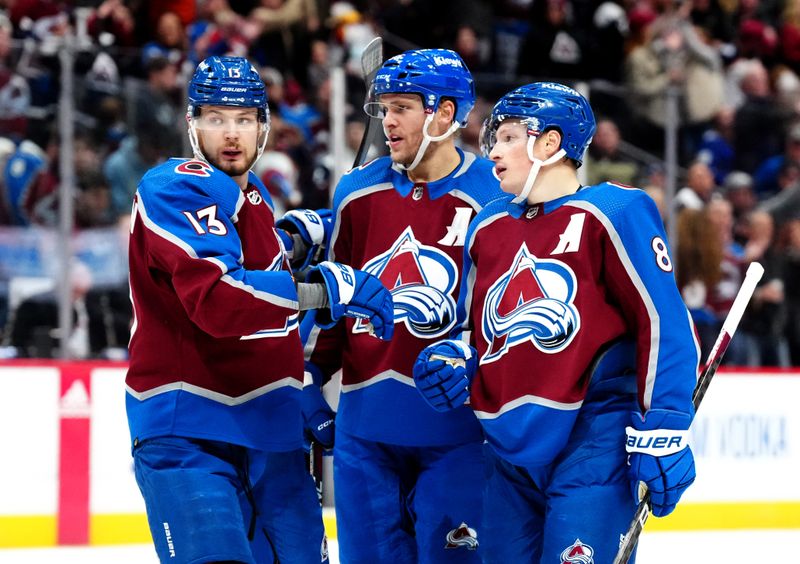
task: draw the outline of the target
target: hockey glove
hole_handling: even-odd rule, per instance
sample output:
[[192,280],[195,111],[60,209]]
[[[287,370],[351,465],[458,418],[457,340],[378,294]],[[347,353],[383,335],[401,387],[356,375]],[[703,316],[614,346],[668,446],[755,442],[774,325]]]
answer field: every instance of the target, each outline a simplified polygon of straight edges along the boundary
[[305,368],[303,389],[301,402],[306,432],[308,434],[326,449],[330,449],[334,446],[335,426],[335,414],[323,396],[321,388],[322,378],[319,368],[307,362]]
[[324,261],[310,270],[307,277],[308,283],[321,282],[325,285],[330,309],[328,313],[323,310],[318,311],[315,322],[323,328],[330,328],[343,316],[365,320],[371,324],[373,334],[383,340],[390,340],[394,330],[394,308],[391,294],[378,279],[370,274],[339,263]]
[[327,247],[333,228],[332,210],[328,209],[313,210],[305,209],[296,209],[288,212],[276,222],[275,226],[291,234],[299,236],[302,245],[292,244],[292,264],[299,270],[306,268],[319,253]]
[[477,368],[477,350],[461,341],[453,340],[443,340],[426,347],[421,351],[413,367],[413,375],[416,387],[426,402],[434,409],[440,412],[444,412],[458,407],[464,404],[469,397],[471,383]]
[[637,412],[632,414],[633,426],[626,428],[627,437],[626,449],[629,454],[629,473],[634,499],[639,503],[643,494],[640,483],[644,483],[649,491],[653,514],[658,517],[666,516],[673,511],[683,493],[695,480],[695,467],[693,455],[687,441],[691,417],[687,414],[670,410],[656,410],[649,411],[644,418]]

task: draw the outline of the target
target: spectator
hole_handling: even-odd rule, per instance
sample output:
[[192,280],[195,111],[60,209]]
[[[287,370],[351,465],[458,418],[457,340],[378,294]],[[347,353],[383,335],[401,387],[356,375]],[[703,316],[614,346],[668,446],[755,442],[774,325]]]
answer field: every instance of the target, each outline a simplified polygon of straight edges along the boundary
[[142,48],[142,55],[143,67],[147,69],[149,61],[154,58],[162,58],[179,67],[186,57],[188,45],[184,26],[179,16],[175,12],[167,11],[158,16],[155,39],[145,44]]
[[769,213],[777,225],[780,226],[790,219],[796,217],[800,208],[800,164],[786,162],[782,167],[778,179],[780,192],[764,201],[758,208]]
[[573,3],[569,0],[547,0],[534,3],[531,13],[531,26],[522,48],[516,74],[529,77],[565,79],[586,78],[588,70],[588,37],[586,31],[579,26],[575,26],[573,20]]
[[683,97],[680,113],[680,122],[682,126],[682,159],[687,159],[694,155],[701,134],[723,105],[723,80],[721,59],[715,50],[703,42],[686,18],[685,7],[679,12],[661,16],[650,25],[646,42],[632,50],[625,61],[626,82],[633,94],[632,107],[634,118],[631,125],[634,143],[645,149],[658,154],[663,152],[663,142],[666,113],[666,94],[669,87],[677,88]]
[[780,153],[783,141],[787,116],[784,110],[777,106],[772,92],[767,71],[762,62],[754,60],[748,67],[742,80],[741,87],[745,97],[744,103],[737,109],[734,121],[734,146],[738,168],[752,174],[761,162],[773,155]]
[[792,163],[800,166],[800,122],[794,124],[789,127],[784,138],[783,150],[768,157],[760,163],[754,173],[755,187],[758,198],[762,200],[775,195],[780,191],[779,176],[784,163]]
[[777,248],[781,255],[783,263],[784,280],[788,283],[784,286],[787,324],[786,329],[786,336],[791,366],[800,366],[800,286],[797,282],[800,278],[800,217],[796,217],[786,222],[780,230]]
[[18,141],[24,138],[27,126],[27,114],[31,101],[30,89],[25,79],[14,71],[14,67],[11,63],[11,42],[13,34],[13,28],[11,22],[7,16],[0,12],[0,136],[11,137]]
[[722,193],[727,200],[731,203],[734,217],[734,238],[739,244],[744,244],[747,239],[747,217],[751,211],[755,208],[757,202],[753,189],[753,178],[748,174],[741,171],[734,171],[726,176],[722,188]]
[[774,224],[770,215],[763,211],[757,210],[748,215],[749,237],[744,249],[744,263],[758,261],[765,267],[765,273],[755,291],[751,302],[742,320],[742,333],[747,352],[747,366],[765,366],[788,367],[790,362],[788,343],[785,336],[787,316],[785,301],[782,257],[773,247]]
[[160,137],[159,144],[163,151],[162,156],[177,155],[181,154],[183,136],[180,132],[184,127],[178,124],[185,123],[182,118],[185,113],[179,100],[180,94],[178,80],[178,69],[177,65],[161,55],[154,55],[146,61],[147,81],[144,86],[136,91],[133,103],[133,124],[139,130],[149,130],[156,133]]
[[310,39],[321,25],[315,0],[261,0],[248,16],[248,20],[257,26],[260,32],[251,45],[250,53],[261,65],[268,64],[279,69],[282,73],[292,75],[304,88],[309,84],[307,71],[311,57],[310,48]]
[[75,205],[75,225],[79,228],[88,228],[110,226],[116,221],[116,216],[112,213],[110,189],[104,176],[97,170],[88,170],[78,175],[78,188]]
[[[625,47],[626,39],[629,33],[629,21],[621,2],[607,0],[599,3],[593,14],[591,31],[592,43],[587,55],[589,68],[593,78],[605,79],[617,83],[621,83],[623,79],[623,63],[625,56]],[[595,105],[595,97],[593,92],[592,101]]]
[[717,316],[708,304],[709,295],[721,280],[721,267],[723,255],[722,241],[716,234],[714,225],[709,221],[705,211],[686,208],[677,215],[676,281],[682,297],[691,314],[697,330],[701,346],[701,358],[707,358],[720,328]]
[[587,184],[592,185],[611,180],[625,185],[635,185],[639,175],[639,166],[635,161],[622,155],[619,150],[621,138],[619,129],[614,121],[607,119],[600,119],[597,123],[597,130],[589,147],[586,160],[587,174]]
[[198,5],[199,19],[189,29],[190,48],[193,53],[192,62],[203,54],[212,55],[232,55],[241,56],[248,52],[253,41],[258,36],[259,26],[233,10],[227,0],[202,0]]
[[125,138],[118,149],[107,158],[103,166],[103,173],[108,182],[110,188],[111,206],[113,214],[125,222],[129,216],[134,195],[139,181],[147,170],[162,159],[166,149],[163,145],[162,132],[154,127],[141,126],[137,133]]
[[686,177],[686,185],[677,192],[674,202],[674,206],[677,211],[686,208],[697,210],[701,210],[708,203],[715,188],[714,178],[708,165],[702,162],[697,161],[689,167]]
[[135,55],[137,43],[134,15],[129,7],[121,0],[104,0],[90,16],[87,22],[87,29],[90,35],[103,47],[116,48],[113,61],[108,53],[102,52],[98,54],[98,59],[104,54],[105,65],[112,65],[115,71],[125,75],[135,72],[139,73],[140,59]]
[[690,18],[693,24],[702,29],[709,34],[715,44],[729,44],[734,40],[736,33],[731,10],[722,6],[720,0],[693,0],[691,3],[691,9]]
[[[74,261],[70,271],[72,292],[73,331],[66,342],[70,358],[87,358],[91,356],[100,356],[109,347],[118,348],[124,346],[127,340],[128,327],[131,313],[129,301],[124,299],[124,294],[115,297],[112,305],[109,291],[105,290],[92,291],[92,275],[88,267],[80,261]],[[11,312],[8,324],[5,329],[4,344],[15,347],[17,355],[24,358],[50,358],[59,356],[61,342],[58,326],[58,302],[55,290],[35,294],[22,301],[15,311]]]
[[722,106],[714,118],[713,125],[702,133],[695,159],[706,163],[712,171],[717,184],[722,184],[727,175],[733,170],[735,159],[735,154],[733,146],[733,127],[735,112],[731,106]]
[[302,194],[298,188],[298,169],[289,156],[268,146],[258,161],[254,164],[253,171],[261,180],[269,192],[274,204],[274,214],[279,217],[285,214],[288,210],[296,208],[302,204]]
[[56,179],[49,173],[49,160],[44,151],[32,141],[23,141],[6,160],[2,173],[0,201],[0,223],[7,225],[26,226],[33,224],[55,226],[57,221]]
[[[717,238],[723,249],[723,255],[721,265],[721,277],[717,285],[709,291],[707,302],[717,319],[716,333],[721,327],[722,323],[727,316],[742,282],[745,267],[744,248],[733,239],[733,211],[731,203],[723,198],[712,198],[705,209],[706,218],[713,227]],[[747,355],[746,338],[741,337],[731,341],[723,362],[728,365],[743,366],[747,364]]]

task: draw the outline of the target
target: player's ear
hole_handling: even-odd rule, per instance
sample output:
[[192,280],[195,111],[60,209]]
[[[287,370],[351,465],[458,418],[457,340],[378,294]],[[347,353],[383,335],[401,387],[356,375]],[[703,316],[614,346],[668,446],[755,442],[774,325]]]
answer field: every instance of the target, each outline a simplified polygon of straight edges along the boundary
[[547,158],[555,154],[560,149],[562,141],[562,134],[556,129],[549,129],[543,134],[545,147]]
[[449,127],[455,119],[456,107],[455,102],[449,99],[444,99],[439,102],[438,113],[441,120],[446,127]]

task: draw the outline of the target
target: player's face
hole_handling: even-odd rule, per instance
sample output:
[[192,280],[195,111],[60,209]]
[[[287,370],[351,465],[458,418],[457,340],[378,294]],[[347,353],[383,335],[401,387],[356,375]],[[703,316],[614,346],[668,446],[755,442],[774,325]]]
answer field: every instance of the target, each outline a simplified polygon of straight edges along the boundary
[[223,106],[203,106],[199,116],[195,117],[194,121],[200,148],[210,164],[235,178],[247,174],[256,157],[259,135],[265,125],[258,122],[257,108],[242,108]]
[[383,117],[382,122],[387,138],[387,144],[390,150],[392,161],[407,165],[412,163],[423,139],[422,130],[426,117],[421,98],[415,94],[385,94],[380,97]]
[[532,164],[527,154],[527,142],[528,138],[527,127],[516,120],[506,120],[500,124],[495,135],[495,143],[488,157],[495,162],[495,173],[500,180],[501,189],[505,192],[516,195],[522,191]]

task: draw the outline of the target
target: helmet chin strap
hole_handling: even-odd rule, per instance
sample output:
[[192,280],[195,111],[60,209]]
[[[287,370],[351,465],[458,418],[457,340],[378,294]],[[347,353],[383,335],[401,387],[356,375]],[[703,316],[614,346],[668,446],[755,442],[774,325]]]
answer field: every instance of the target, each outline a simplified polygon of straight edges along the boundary
[[[396,164],[399,168],[407,172],[412,170],[418,165],[422,158],[430,143],[434,141],[436,142],[444,140],[456,131],[459,127],[459,122],[454,122],[446,132],[438,136],[433,136],[429,135],[428,130],[429,126],[433,119],[435,113],[429,113],[426,118],[422,129],[423,139],[414,159],[410,165]],[[384,128],[384,132],[387,137],[386,132]]]
[[541,168],[545,166],[549,166],[561,160],[566,154],[565,149],[560,149],[554,155],[543,161],[533,156],[533,149],[537,136],[529,135],[527,142],[527,156],[533,164],[532,165],[522,190],[517,196],[512,199],[512,203],[520,204],[526,201],[530,193]]

